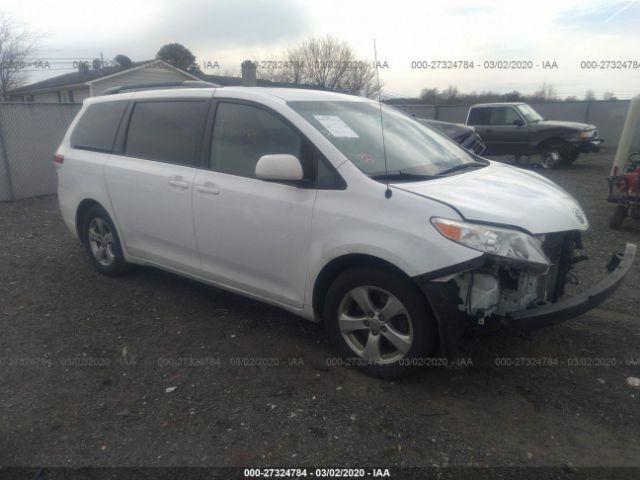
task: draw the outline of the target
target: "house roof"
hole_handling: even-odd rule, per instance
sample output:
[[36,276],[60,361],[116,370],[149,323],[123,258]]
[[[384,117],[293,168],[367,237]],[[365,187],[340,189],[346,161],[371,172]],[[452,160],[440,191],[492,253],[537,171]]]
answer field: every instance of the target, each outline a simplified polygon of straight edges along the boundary
[[106,67],[99,70],[76,71],[64,74],[47,79],[24,86],[10,91],[11,94],[19,94],[28,93],[41,90],[47,90],[84,84],[95,80],[142,66],[153,61],[134,62],[128,66],[118,66]]
[[[200,73],[201,74],[196,74],[201,80],[218,84],[222,86],[243,86],[242,77],[235,77],[216,75],[211,75]],[[257,87],[264,87],[292,88],[301,89],[327,90],[321,86],[313,85],[298,84],[287,82],[280,82],[262,79],[257,79]]]
[[[224,86],[242,86],[242,78],[217,75],[210,75],[202,73],[192,74],[171,65],[161,60],[148,60],[144,61],[134,62],[129,66],[117,66],[107,67],[97,70],[77,71],[61,75],[27,85],[10,91],[9,94],[16,95],[40,91],[53,90],[60,88],[90,84],[101,79],[140,68],[153,62],[160,62],[169,66],[173,69],[186,75],[194,79],[199,79],[215,83]],[[261,79],[257,79],[257,85],[263,87],[283,87],[317,89],[323,89],[322,87],[307,85],[302,85],[284,82],[277,82]]]

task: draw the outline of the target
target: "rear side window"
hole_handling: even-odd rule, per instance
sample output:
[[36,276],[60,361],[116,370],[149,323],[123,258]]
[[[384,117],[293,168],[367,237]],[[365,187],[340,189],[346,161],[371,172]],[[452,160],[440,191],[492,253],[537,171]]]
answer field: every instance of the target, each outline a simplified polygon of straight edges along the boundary
[[302,161],[304,171],[308,171],[309,166],[305,161],[306,155],[302,155],[302,139],[290,126],[274,115],[262,109],[246,105],[230,103],[220,103],[217,109],[212,141],[210,162],[211,168],[219,172],[248,177],[255,177],[255,167],[260,157],[269,154],[293,154]]
[[79,120],[71,135],[70,139],[71,147],[102,152],[111,152],[113,147],[115,136],[124,112],[127,106],[128,101],[117,101],[113,102],[103,102],[90,105]]
[[154,102],[136,102],[129,124],[124,153],[128,156],[186,165],[197,165],[198,157],[208,105],[206,101],[152,101]]
[[468,121],[468,124],[473,125],[488,125],[490,117],[490,110],[487,108],[474,108],[470,110]]

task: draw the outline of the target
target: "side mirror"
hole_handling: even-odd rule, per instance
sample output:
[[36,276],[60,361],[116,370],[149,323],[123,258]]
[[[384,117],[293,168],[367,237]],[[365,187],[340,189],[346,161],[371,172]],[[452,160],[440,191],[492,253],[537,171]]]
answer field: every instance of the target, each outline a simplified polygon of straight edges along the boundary
[[513,124],[519,127],[524,126],[525,124],[525,122],[521,119],[515,119],[513,122]]
[[303,169],[299,160],[296,156],[288,154],[273,154],[261,156],[256,165],[255,172],[256,177],[263,180],[282,181],[298,181],[303,179]]

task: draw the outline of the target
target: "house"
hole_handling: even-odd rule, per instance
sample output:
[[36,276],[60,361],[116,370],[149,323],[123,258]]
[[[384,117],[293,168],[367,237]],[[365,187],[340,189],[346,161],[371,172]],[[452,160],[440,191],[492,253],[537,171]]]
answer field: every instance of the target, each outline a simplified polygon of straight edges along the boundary
[[150,61],[134,62],[128,66],[117,66],[94,69],[86,69],[54,77],[9,91],[10,101],[19,102],[81,103],[84,98],[99,95],[106,90],[116,86],[201,80],[216,83],[223,86],[249,86],[315,88],[310,86],[279,82],[275,82],[256,78],[255,65],[248,62],[242,63],[242,77],[234,77],[217,75],[193,74],[180,69],[162,60],[148,60]]

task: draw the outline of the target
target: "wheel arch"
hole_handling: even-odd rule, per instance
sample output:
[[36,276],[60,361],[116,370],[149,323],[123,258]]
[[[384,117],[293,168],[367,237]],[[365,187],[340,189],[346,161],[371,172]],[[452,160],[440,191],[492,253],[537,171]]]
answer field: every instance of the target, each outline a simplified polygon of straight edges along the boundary
[[[95,206],[102,208],[107,214],[109,216],[115,227],[118,237],[122,243],[122,236],[118,225],[115,220],[113,213],[101,202],[93,198],[84,198],[77,206],[75,216],[75,226],[78,237],[82,243],[86,243],[86,238],[84,238],[83,227],[82,223],[88,210]],[[124,251],[124,244],[122,244],[122,245]]]
[[561,137],[549,137],[551,138],[546,138],[539,141],[534,147],[534,153],[539,153],[545,145],[555,143],[561,144],[565,147],[569,147],[573,148],[573,145],[565,139]]
[[[397,274],[407,279],[413,283],[412,278],[400,268],[392,263],[379,257],[368,254],[363,254],[351,253],[342,255],[331,260],[321,269],[315,280],[312,295],[312,303],[314,315],[318,320],[322,321],[324,305],[324,299],[327,291],[332,283],[340,274],[349,269],[361,266],[376,266],[383,269]],[[428,300],[421,294],[428,307]]]
[[99,206],[104,208],[99,202],[91,198],[86,198],[81,201],[78,205],[75,216],[75,226],[78,237],[82,243],[86,242],[82,226],[83,221],[87,211],[94,206]]

